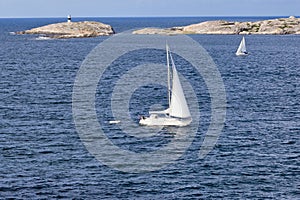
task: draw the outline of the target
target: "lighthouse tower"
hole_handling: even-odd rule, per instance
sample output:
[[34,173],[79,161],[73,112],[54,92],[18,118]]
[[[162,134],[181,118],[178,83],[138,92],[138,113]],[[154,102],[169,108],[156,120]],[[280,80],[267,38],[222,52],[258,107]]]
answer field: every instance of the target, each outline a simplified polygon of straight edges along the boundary
[[71,22],[71,15],[68,15],[68,22]]

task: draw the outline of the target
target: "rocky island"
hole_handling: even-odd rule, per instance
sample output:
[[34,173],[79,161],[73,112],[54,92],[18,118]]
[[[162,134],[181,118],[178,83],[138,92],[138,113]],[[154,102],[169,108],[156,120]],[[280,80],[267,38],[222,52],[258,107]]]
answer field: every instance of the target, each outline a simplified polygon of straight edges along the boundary
[[280,35],[285,34],[300,34],[300,19],[292,16],[288,18],[282,18],[252,22],[231,22],[223,20],[209,21],[199,23],[186,26],[174,27],[162,29],[158,28],[147,28],[139,30],[134,31],[133,34],[163,34],[167,35],[180,34],[276,34]]
[[65,22],[53,24],[48,25],[23,31],[17,32],[15,33],[18,34],[43,34],[51,38],[65,39],[66,38],[83,38],[88,37],[107,36],[113,34],[114,34],[114,32],[113,28],[109,25],[98,22],[90,21],[77,22],[73,22],[69,21],[70,22]]

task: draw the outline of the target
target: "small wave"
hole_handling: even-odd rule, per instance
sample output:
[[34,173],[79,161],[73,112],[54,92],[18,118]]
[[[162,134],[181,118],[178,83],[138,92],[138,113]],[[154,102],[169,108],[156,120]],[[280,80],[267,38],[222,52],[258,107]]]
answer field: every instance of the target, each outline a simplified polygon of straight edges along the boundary
[[13,92],[5,94],[2,95],[2,93],[0,93],[1,94],[0,100],[3,100],[14,95],[17,91],[13,91]]
[[16,35],[16,33],[14,32],[9,32],[10,35]]
[[36,38],[36,40],[51,40],[54,39],[46,36],[38,36],[40,37]]

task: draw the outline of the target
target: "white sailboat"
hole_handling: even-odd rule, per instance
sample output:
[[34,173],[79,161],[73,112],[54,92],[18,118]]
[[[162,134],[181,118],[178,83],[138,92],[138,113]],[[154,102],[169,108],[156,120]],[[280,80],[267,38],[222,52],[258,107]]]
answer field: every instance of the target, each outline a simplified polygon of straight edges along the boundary
[[[168,45],[166,45],[167,62],[168,72],[168,96],[169,106],[166,110],[158,111],[149,111],[149,117],[142,117],[139,122],[140,125],[153,126],[185,126],[189,125],[192,121],[192,119],[186,100],[180,81],[173,59],[170,51]],[[172,68],[170,68],[170,61],[171,59]],[[170,88],[172,83],[172,89]]]
[[246,47],[245,38],[243,37],[238,48],[236,52],[236,55],[239,56],[248,55],[248,53],[246,49]]

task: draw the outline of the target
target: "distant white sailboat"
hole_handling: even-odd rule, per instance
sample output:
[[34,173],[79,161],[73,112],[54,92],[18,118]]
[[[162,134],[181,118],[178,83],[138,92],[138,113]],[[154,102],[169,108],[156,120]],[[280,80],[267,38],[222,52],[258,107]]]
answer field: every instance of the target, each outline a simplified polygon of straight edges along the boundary
[[[170,51],[168,45],[166,45],[167,62],[168,72],[168,94],[169,108],[165,110],[159,111],[149,111],[150,117],[142,117],[139,122],[140,125],[153,126],[185,126],[189,125],[192,121],[192,119],[186,100],[180,81],[173,59]],[[170,61],[171,59],[172,69],[170,67]],[[172,83],[172,89],[170,88]]]
[[243,37],[238,48],[236,52],[236,55],[239,56],[248,55],[248,53],[246,49],[246,47],[245,38]]

